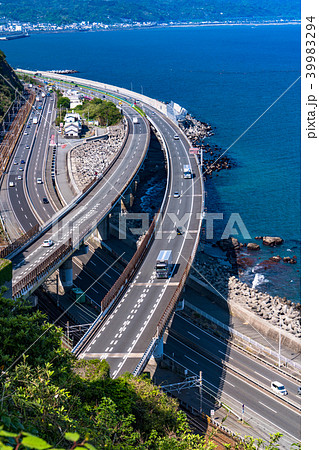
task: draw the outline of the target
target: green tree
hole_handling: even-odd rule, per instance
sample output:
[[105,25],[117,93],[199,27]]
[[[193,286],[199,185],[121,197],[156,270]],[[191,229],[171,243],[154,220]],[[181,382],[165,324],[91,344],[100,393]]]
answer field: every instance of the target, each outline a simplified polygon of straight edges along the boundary
[[57,103],[57,107],[60,108],[60,107],[62,108],[69,109],[70,107],[70,99],[67,97],[62,97],[64,96],[60,97],[59,96]]

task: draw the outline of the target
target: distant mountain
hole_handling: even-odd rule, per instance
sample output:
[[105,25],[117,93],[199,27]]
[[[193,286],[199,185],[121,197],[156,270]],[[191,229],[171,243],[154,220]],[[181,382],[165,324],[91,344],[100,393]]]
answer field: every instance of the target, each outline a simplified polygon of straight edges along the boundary
[[137,21],[165,22],[172,21],[206,21],[248,18],[256,20],[287,19],[300,19],[300,0],[201,0],[51,0],[47,2],[40,0],[2,0],[0,4],[0,15],[13,20],[35,23],[39,22],[59,24],[65,24],[84,21],[93,22],[101,22],[109,24]]

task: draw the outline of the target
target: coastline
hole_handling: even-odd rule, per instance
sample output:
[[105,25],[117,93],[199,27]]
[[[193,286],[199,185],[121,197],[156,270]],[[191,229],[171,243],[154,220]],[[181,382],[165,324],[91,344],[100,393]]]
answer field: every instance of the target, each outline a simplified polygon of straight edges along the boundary
[[144,25],[146,26],[127,26],[123,27],[121,26],[109,25],[108,28],[86,29],[45,30],[28,30],[28,37],[30,37],[34,34],[47,34],[70,33],[90,33],[97,32],[120,31],[145,30],[159,29],[174,28],[194,28],[201,27],[199,28],[211,27],[228,26],[232,27],[237,26],[247,26],[251,27],[270,26],[297,25],[301,25],[301,20],[289,20],[280,22],[278,21],[266,21],[262,22],[258,21],[242,22],[227,22],[207,23],[203,22],[195,23],[181,23],[167,24],[163,25],[159,24],[150,26]]
[[[242,243],[233,237],[226,238],[219,240],[205,237],[206,229],[210,225],[206,225],[201,239],[201,249],[213,263],[210,270],[206,273],[207,279],[215,285],[219,294],[227,298],[229,291],[229,280],[233,275],[243,287],[243,293],[248,289],[251,293],[252,298],[256,292],[262,299],[267,298],[268,303],[273,298],[281,304],[286,304],[295,308],[300,308],[300,299],[289,299],[290,295],[285,291],[274,292],[272,287],[268,292],[265,283],[270,281],[266,277],[273,278],[273,284],[278,281],[280,274],[288,270],[297,263],[297,258],[290,249],[291,255],[284,254],[280,256],[282,246],[287,238],[266,236],[266,229],[263,236],[250,237],[249,241]],[[218,172],[230,170],[237,165],[230,155],[220,158],[224,151],[216,145],[205,144],[205,139],[215,134],[215,127],[199,120],[188,114],[184,120],[180,122],[180,126],[194,147],[203,148],[203,157],[204,179],[205,183],[213,176],[218,176]],[[300,329],[299,324],[295,323],[292,327],[299,337]],[[214,276],[214,269],[215,265],[219,268]]]

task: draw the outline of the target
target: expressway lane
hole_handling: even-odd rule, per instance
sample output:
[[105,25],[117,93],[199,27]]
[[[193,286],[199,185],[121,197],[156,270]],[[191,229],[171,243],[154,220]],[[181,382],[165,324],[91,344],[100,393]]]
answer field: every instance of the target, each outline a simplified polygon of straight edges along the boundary
[[[156,235],[151,247],[140,268],[127,290],[111,314],[107,317],[95,337],[82,349],[80,357],[85,358],[96,358],[107,359],[111,367],[111,376],[116,377],[126,371],[133,371],[156,332],[158,321],[175,292],[193,249],[198,234],[202,204],[202,188],[197,165],[194,156],[188,154],[188,144],[181,139],[173,139],[176,134],[182,135],[177,127],[172,124],[164,127],[166,121],[159,113],[153,119],[157,127],[161,130],[169,151],[171,178],[168,194],[168,201],[159,231]],[[174,268],[172,277],[168,279],[157,279],[154,270],[156,258],[161,249],[172,249]],[[195,176],[191,179],[183,179],[183,164],[191,164]],[[184,231],[180,237],[176,233],[176,226],[182,227]],[[180,198],[174,198],[174,191],[179,191]]]
[[[8,193],[8,201],[19,225],[26,232],[40,221],[38,211],[44,210],[45,220],[49,219],[55,211],[51,207],[43,208],[44,205],[39,205],[39,195],[36,182],[36,177],[43,178],[43,167],[47,150],[46,134],[48,134],[50,126],[49,119],[50,103],[40,97],[41,101],[36,101],[25,126],[16,150],[9,172],[7,179]],[[32,118],[38,116],[38,124],[33,124]],[[46,196],[43,185],[37,185],[42,187],[43,194],[41,199]],[[40,89],[36,89],[38,94],[42,92]],[[41,106],[41,112],[37,107]],[[10,186],[11,182],[15,186]],[[34,114],[36,109],[37,115]]]
[[[87,238],[105,216],[105,212],[111,209],[113,200],[118,197],[125,181],[130,179],[136,167],[139,167],[145,156],[148,148],[149,136],[148,124],[142,119],[138,127],[133,126],[132,119],[135,114],[131,111],[128,117],[129,125],[129,135],[127,143],[124,150],[105,177],[72,209],[68,212],[66,216],[44,235],[25,250],[13,259],[13,283],[17,282],[34,268],[38,264],[46,258],[60,245],[71,237],[75,247],[80,242]],[[53,239],[54,245],[46,249],[42,247],[43,240],[49,238]]]
[[[43,204],[43,197],[49,198],[45,188],[45,170],[46,160],[48,153],[49,135],[55,133],[55,130],[52,126],[52,116],[53,110],[51,98],[46,96],[37,104],[42,106],[40,123],[39,124],[36,137],[30,157],[27,164],[26,181],[26,193],[32,206],[33,211],[39,223],[42,224],[49,220],[53,216],[56,211],[50,204]],[[37,183],[37,179],[42,179],[41,183]]]
[[[7,187],[8,201],[17,221],[25,233],[27,231],[38,223],[27,201],[25,194],[24,179],[26,175],[26,162],[32,149],[37,130],[37,125],[32,124],[32,113],[31,113],[22,134],[15,153],[14,158],[8,172],[7,181]],[[13,182],[14,186],[10,186]]]
[[297,393],[299,382],[293,378],[287,376],[275,368],[268,365],[244,352],[222,339],[211,334],[200,328],[178,313],[176,313],[172,323],[171,330],[177,333],[178,339],[185,343],[191,343],[194,349],[206,356],[211,356],[242,374],[246,377],[262,386],[269,391],[271,382],[276,380],[284,384],[288,392],[288,396],[283,398],[292,402],[297,408],[301,408],[301,397]]
[[[242,406],[244,403],[245,419],[259,435],[264,439],[268,437],[270,433],[280,432],[283,433],[282,444],[281,448],[290,449],[290,444],[294,442],[300,441],[300,412],[292,408],[279,398],[271,393],[266,392],[257,388],[253,383],[229,371],[221,369],[221,365],[201,354],[179,340],[169,335],[163,351],[176,362],[191,372],[198,375],[201,370],[203,374],[204,386],[204,391],[210,390],[213,391],[218,399],[230,407],[240,418],[242,414]],[[210,409],[214,406],[208,402],[204,412],[209,415]]]

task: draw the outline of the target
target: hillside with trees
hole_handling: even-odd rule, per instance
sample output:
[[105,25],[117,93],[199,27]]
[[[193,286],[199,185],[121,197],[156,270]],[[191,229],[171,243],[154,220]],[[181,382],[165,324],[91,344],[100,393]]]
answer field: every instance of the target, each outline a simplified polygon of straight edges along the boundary
[[252,0],[202,0],[194,2],[193,0],[111,0],[107,1],[101,0],[79,0],[75,2],[71,0],[52,0],[46,3],[39,0],[3,0],[0,4],[0,15],[10,19],[34,23],[41,22],[59,24],[65,24],[84,21],[91,22],[102,22],[106,24],[138,22],[199,21],[209,21],[247,18],[257,20],[270,20],[283,18],[288,19],[300,19],[300,0],[283,0],[279,2],[272,0],[261,0],[257,2]]
[[4,115],[11,104],[15,98],[16,94],[16,90],[18,91],[22,91],[22,85],[15,73],[7,62],[5,55],[0,49],[0,122]]
[[[13,449],[66,449],[151,450],[215,450],[214,436],[201,436],[192,432],[185,413],[179,410],[177,401],[167,396],[147,378],[133,376],[129,374],[115,379],[110,378],[108,363],[104,360],[78,360],[67,350],[61,347],[61,338],[62,330],[47,322],[45,315],[38,311],[34,312],[25,300],[4,299],[0,294],[0,339],[2,343],[0,386],[1,397],[0,408],[0,448]],[[268,445],[247,436],[246,442],[237,444],[233,441],[227,448],[241,450],[251,450],[262,445],[265,450],[276,450],[281,434],[275,434],[270,439]]]

